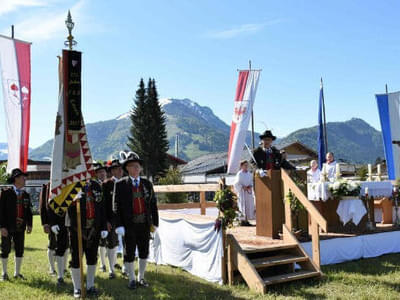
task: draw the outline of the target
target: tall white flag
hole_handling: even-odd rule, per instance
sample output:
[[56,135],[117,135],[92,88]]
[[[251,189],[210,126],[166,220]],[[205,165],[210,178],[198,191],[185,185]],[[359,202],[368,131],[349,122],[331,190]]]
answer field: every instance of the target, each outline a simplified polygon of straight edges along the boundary
[[235,173],[239,170],[239,165],[245,142],[246,135],[250,120],[258,84],[260,70],[247,70],[239,72],[239,77],[237,85],[234,107],[234,111],[231,126],[228,156],[228,173]]

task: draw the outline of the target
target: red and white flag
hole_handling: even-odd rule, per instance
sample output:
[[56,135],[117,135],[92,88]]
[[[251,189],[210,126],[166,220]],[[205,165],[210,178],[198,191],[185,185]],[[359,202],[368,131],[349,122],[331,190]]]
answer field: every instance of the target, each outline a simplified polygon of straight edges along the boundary
[[6,128],[8,140],[8,157],[7,172],[11,172],[12,169],[19,168],[26,172],[27,168],[29,143],[30,119],[31,89],[31,73],[30,50],[30,43],[9,38],[4,36],[0,36],[0,61],[4,103],[6,120]]
[[239,169],[239,165],[245,142],[246,135],[250,120],[256,93],[260,72],[260,70],[247,70],[245,71],[240,71],[239,74],[234,105],[234,111],[231,126],[228,156],[228,173],[236,173]]

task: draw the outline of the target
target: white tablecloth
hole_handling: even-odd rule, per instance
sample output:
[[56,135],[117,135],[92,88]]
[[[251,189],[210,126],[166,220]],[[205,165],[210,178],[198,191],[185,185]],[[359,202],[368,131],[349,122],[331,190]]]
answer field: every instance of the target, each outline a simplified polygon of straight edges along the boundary
[[[384,197],[388,197],[392,196],[392,192],[393,188],[391,181],[372,182],[364,181],[360,182],[361,186],[360,196],[365,196],[365,188],[368,187],[368,192],[369,196],[376,198]],[[329,186],[330,182],[319,182],[317,183],[308,183],[307,185],[308,199],[311,201],[320,201],[318,200],[327,201],[330,197]]]
[[361,182],[361,189],[360,193],[363,197],[365,194],[365,188],[368,187],[368,195],[371,197],[377,198],[386,197],[390,197],[392,196],[393,186],[391,181],[372,182],[364,181],[366,182]]
[[330,198],[330,194],[329,189],[328,187],[330,183],[328,182],[320,182],[316,183],[308,183],[307,185],[308,199],[311,201],[320,201],[318,200],[326,201]]
[[359,199],[355,198],[356,199],[342,199],[339,203],[338,207],[336,211],[344,225],[350,221],[351,221],[356,225],[358,225],[362,218],[367,212],[363,202]]

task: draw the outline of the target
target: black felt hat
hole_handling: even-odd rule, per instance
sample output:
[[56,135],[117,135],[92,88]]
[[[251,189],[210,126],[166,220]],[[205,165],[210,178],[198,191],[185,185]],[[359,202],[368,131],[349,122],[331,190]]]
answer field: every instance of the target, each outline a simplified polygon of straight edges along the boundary
[[273,139],[271,140],[276,140],[276,136],[274,136],[270,130],[266,130],[263,134],[259,136],[260,139],[269,138]]
[[103,169],[107,171],[107,167],[103,165],[103,164],[99,162],[96,162],[92,165],[94,165],[94,168],[95,172],[99,171]]
[[122,166],[123,170],[127,172],[126,167],[126,165],[130,162],[137,162],[141,165],[143,164],[143,160],[135,153],[131,151],[132,152],[124,153],[126,152],[121,152],[120,154],[122,161]]
[[23,175],[24,176],[28,176],[28,173],[23,172],[21,169],[17,168],[16,168],[12,170],[11,174],[8,179],[7,181],[10,183],[14,183],[16,177]]
[[110,170],[117,167],[121,167],[121,164],[119,160],[117,159],[113,159],[112,161],[108,161],[107,164],[108,169]]

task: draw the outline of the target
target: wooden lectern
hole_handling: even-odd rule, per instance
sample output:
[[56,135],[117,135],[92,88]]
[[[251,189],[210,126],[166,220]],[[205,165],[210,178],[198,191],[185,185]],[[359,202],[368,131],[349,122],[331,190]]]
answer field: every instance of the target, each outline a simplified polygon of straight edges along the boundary
[[255,186],[256,208],[256,235],[274,238],[279,238],[279,234],[282,230],[282,226],[284,222],[284,202],[282,189],[281,170],[269,170],[266,176],[262,178],[258,176],[255,177]]

